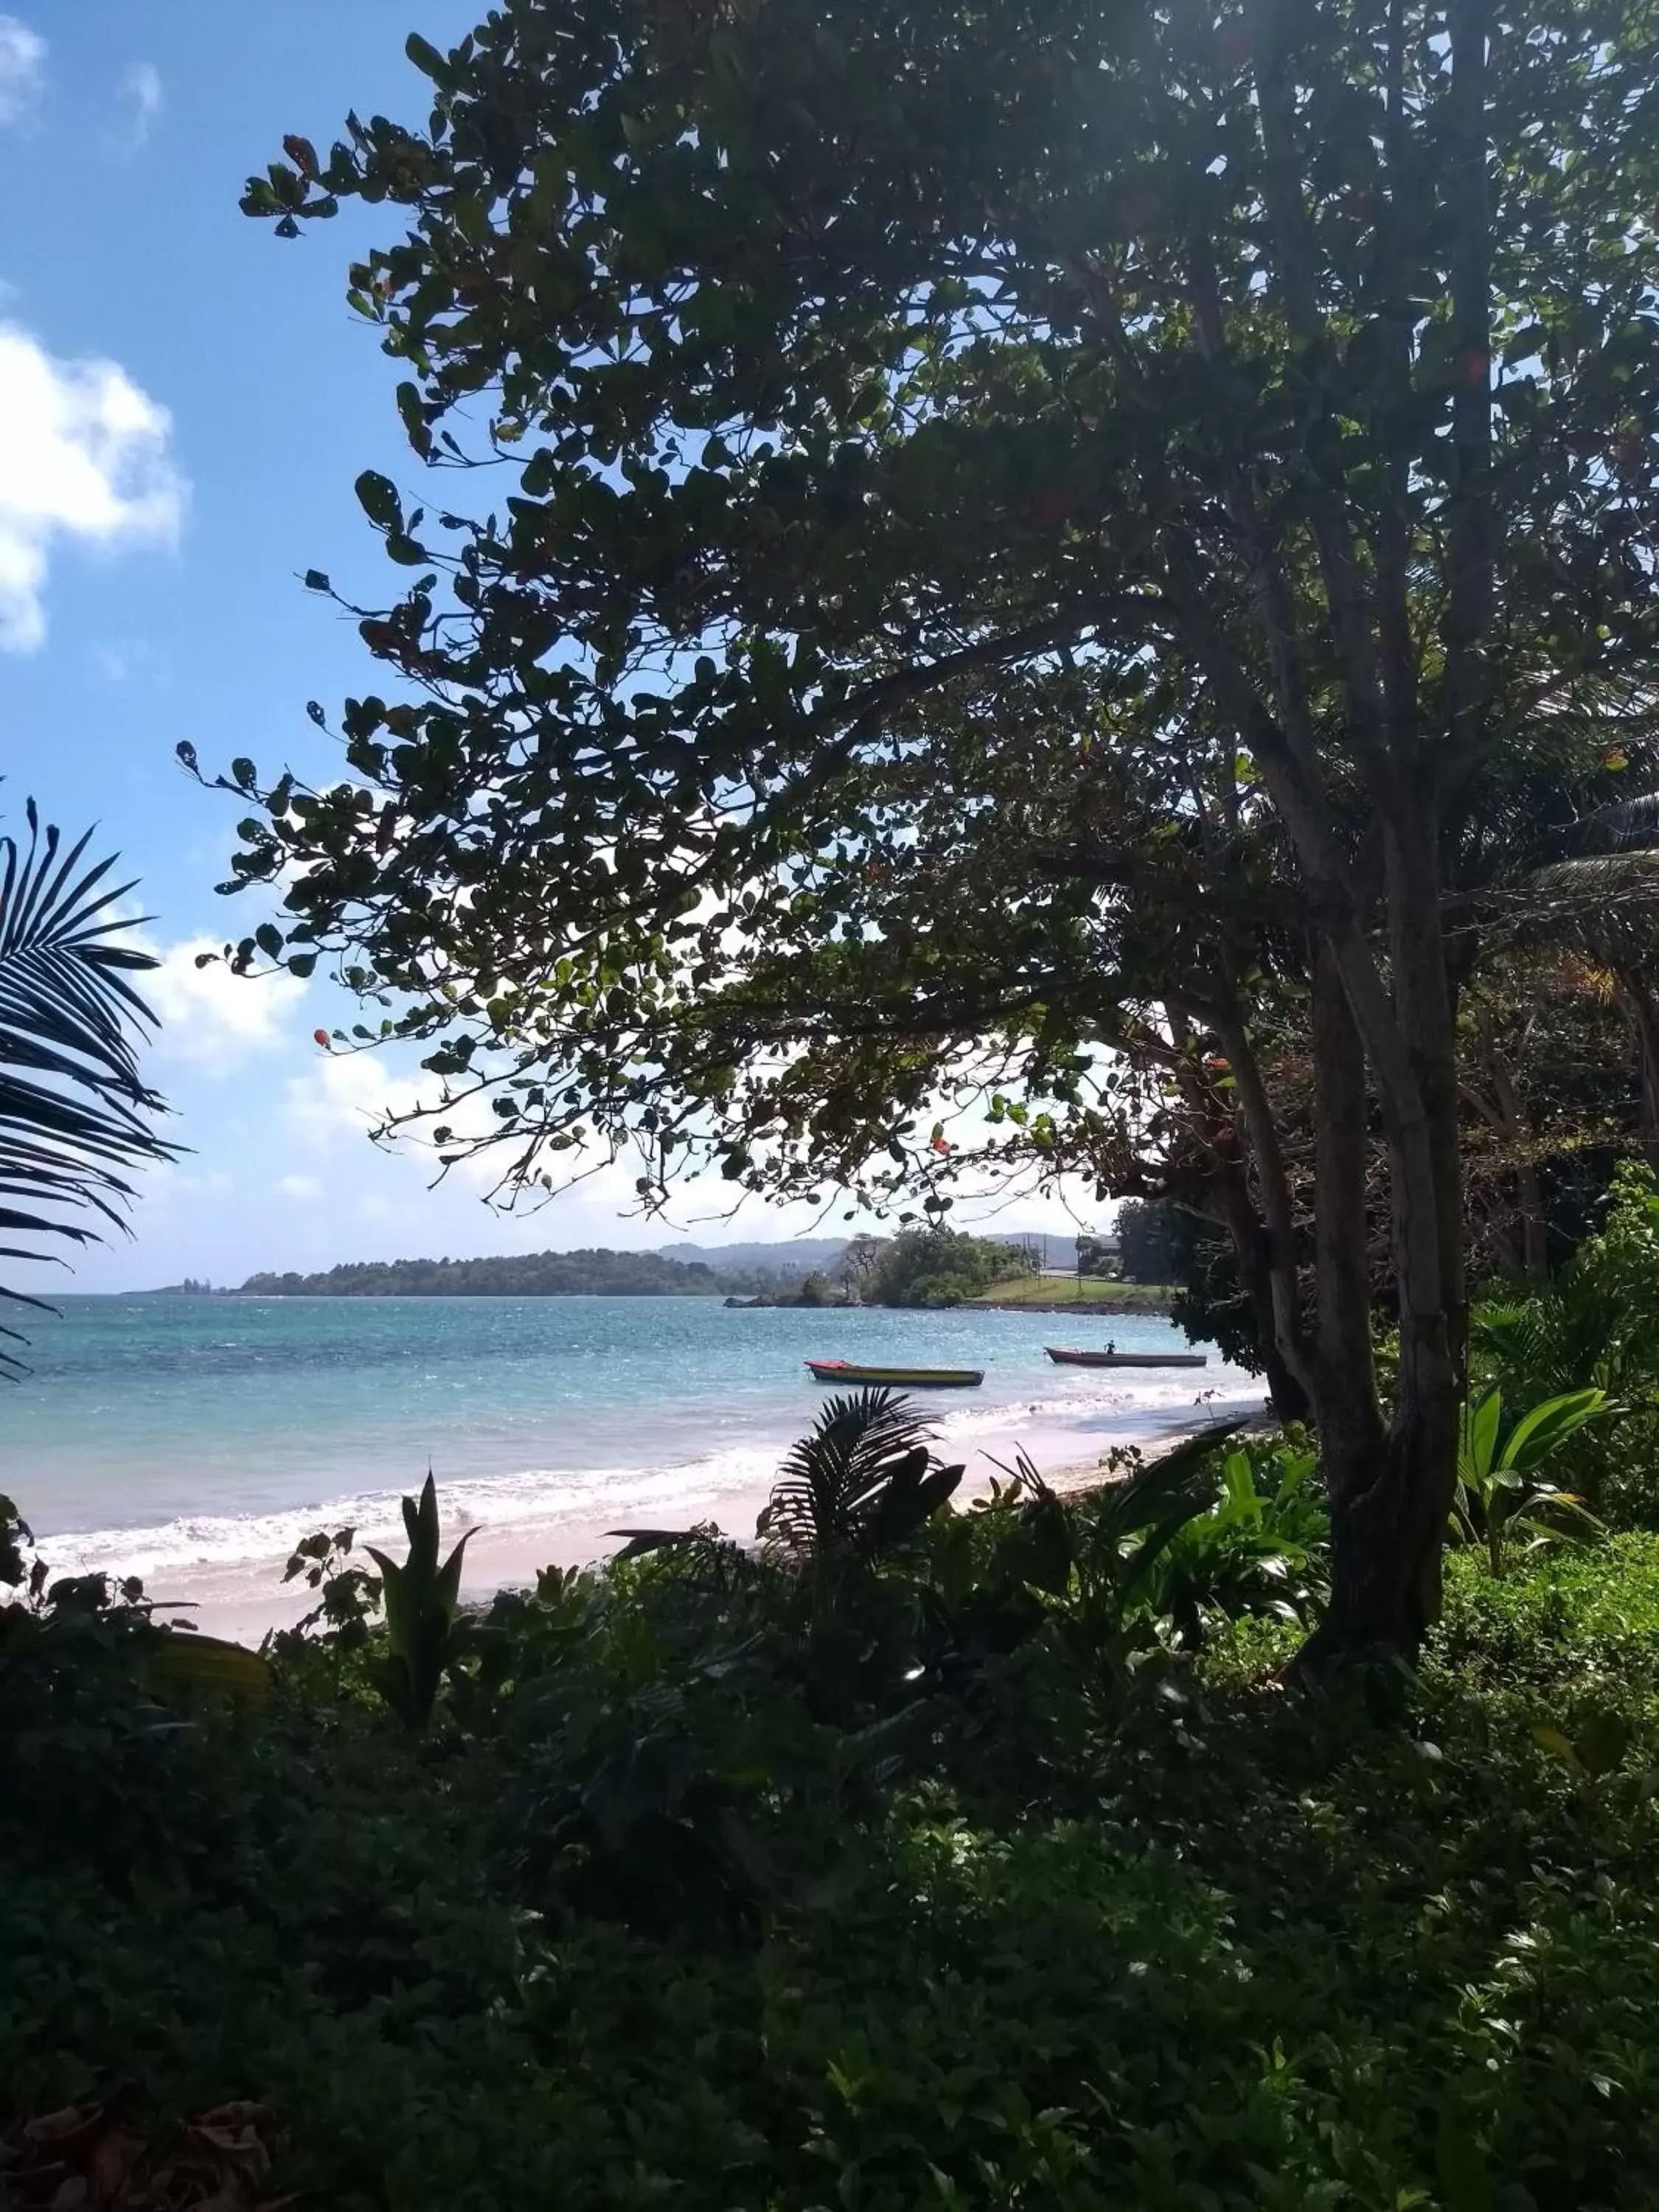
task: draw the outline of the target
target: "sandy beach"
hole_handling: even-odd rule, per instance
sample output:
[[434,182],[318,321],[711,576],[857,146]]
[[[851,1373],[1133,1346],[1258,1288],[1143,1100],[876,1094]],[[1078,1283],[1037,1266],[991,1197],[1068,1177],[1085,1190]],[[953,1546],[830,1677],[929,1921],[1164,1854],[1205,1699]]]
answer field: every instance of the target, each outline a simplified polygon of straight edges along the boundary
[[[957,1501],[963,1505],[981,1495],[1021,1449],[1045,1476],[1061,1491],[1085,1488],[1100,1479],[1103,1462],[1112,1450],[1131,1444],[1154,1447],[1190,1431],[1197,1421],[1191,1412],[1172,1423],[1127,1419],[1105,1431],[1070,1422],[1012,1423],[975,1437]],[[270,1629],[291,1626],[313,1601],[302,1583],[283,1585],[284,1554],[274,1553],[264,1560],[172,1567],[151,1577],[149,1593],[161,1602],[189,1606],[191,1617],[203,1631],[254,1644]],[[569,1567],[596,1562],[619,1547],[615,1515],[548,1510],[524,1519],[485,1523],[468,1544],[464,1595],[484,1602],[500,1588],[528,1585],[543,1565]],[[769,1493],[769,1481],[750,1481],[734,1487],[682,1490],[672,1511],[656,1514],[645,1525],[680,1528],[711,1519],[730,1535],[749,1536]],[[404,1547],[402,1531],[362,1532],[399,1554]],[[446,1524],[446,1544],[461,1533],[463,1524]],[[1217,1418],[1231,1409],[1217,1406],[1206,1417]]]

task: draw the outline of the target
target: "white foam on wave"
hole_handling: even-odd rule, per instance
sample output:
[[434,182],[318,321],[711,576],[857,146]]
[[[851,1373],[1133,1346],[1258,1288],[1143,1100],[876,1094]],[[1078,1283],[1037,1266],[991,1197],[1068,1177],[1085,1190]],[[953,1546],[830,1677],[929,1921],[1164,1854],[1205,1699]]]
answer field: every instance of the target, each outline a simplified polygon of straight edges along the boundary
[[[176,1569],[237,1566],[286,1559],[298,1540],[317,1529],[354,1528],[359,1543],[402,1540],[401,1487],[332,1496],[270,1513],[183,1516],[157,1525],[69,1532],[42,1538],[40,1547],[55,1575],[102,1571],[145,1577]],[[750,1444],[667,1468],[531,1468],[501,1475],[460,1476],[439,1485],[445,1528],[508,1528],[529,1523],[556,1524],[680,1506],[769,1484],[777,1470],[777,1450]]]
[[[439,1476],[446,1529],[635,1524],[661,1512],[672,1524],[708,1516],[740,1495],[750,1500],[769,1490],[789,1442],[806,1426],[806,1419],[779,1419],[775,1432],[751,1432],[746,1442],[655,1467],[629,1465],[526,1468],[499,1474]],[[1042,1395],[925,1407],[943,1449],[973,1455],[976,1438],[1018,1439],[1023,1431],[1045,1431],[1049,1447],[1038,1455],[1050,1466],[1200,1419],[1260,1410],[1261,1385],[1239,1370],[1226,1368],[1123,1376],[1109,1385],[1079,1382]],[[154,1525],[71,1531],[43,1538],[41,1549],[55,1575],[103,1571],[153,1579],[185,1570],[262,1568],[286,1559],[299,1539],[319,1528],[353,1528],[360,1543],[401,1540],[403,1486],[331,1495],[273,1512],[185,1515]]]

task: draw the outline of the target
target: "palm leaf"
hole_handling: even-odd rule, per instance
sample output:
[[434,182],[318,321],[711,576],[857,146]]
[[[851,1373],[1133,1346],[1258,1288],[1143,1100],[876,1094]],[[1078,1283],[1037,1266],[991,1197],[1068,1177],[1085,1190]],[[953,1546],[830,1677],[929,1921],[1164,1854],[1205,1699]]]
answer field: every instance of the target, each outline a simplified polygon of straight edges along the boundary
[[1591,855],[1652,852],[1659,849],[1659,793],[1649,793],[1605,805],[1580,818],[1562,841],[1562,858],[1568,860]]
[[909,1402],[890,1390],[876,1389],[826,1401],[811,1432],[791,1448],[757,1533],[788,1554],[821,1556],[837,1552],[878,1550],[890,1535],[889,1497],[900,1489],[937,1504],[954,1487],[962,1470],[933,1470],[926,1443],[931,1433],[926,1417]]
[[[0,836],[0,1260],[64,1264],[52,1246],[98,1241],[103,1223],[122,1227],[133,1190],[127,1176],[138,1164],[177,1154],[153,1129],[150,1120],[166,1108],[140,1077],[137,1052],[155,1020],[129,979],[157,964],[150,956],[121,939],[118,906],[133,885],[114,879],[114,858],[88,861],[90,831],[67,848],[56,826],[42,826],[32,799],[27,806],[27,840]],[[0,1300],[41,1307],[40,1298],[0,1281]],[[18,1358],[0,1347],[0,1375],[19,1372]],[[18,1341],[16,1331],[0,1327],[0,1336]]]
[[1214,1504],[1217,1485],[1216,1448],[1238,1433],[1247,1423],[1237,1420],[1212,1424],[1142,1466],[1126,1480],[1102,1490],[1094,1531],[1097,1543],[1103,1539],[1124,1558],[1120,1585],[1126,1594],[1134,1590],[1150,1573],[1182,1528]]

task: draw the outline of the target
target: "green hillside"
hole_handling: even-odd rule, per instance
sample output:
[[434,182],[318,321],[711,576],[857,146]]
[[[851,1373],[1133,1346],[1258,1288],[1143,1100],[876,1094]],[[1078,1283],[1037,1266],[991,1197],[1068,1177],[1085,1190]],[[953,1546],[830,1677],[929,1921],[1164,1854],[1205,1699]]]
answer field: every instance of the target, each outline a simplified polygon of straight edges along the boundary
[[1109,1312],[1166,1312],[1174,1293],[1170,1286],[1121,1282],[1101,1277],[1060,1277],[1025,1275],[1000,1283],[969,1302],[977,1305],[1042,1309],[1071,1305],[1091,1306]]

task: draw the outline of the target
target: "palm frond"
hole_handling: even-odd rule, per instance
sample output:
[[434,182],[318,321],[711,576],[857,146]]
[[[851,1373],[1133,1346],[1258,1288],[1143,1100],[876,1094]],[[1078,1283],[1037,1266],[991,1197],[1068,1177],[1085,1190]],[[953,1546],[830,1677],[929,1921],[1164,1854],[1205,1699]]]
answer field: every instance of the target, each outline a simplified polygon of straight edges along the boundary
[[1597,809],[1575,823],[1565,840],[1565,859],[1590,855],[1653,852],[1659,849],[1659,793],[1648,793]]
[[936,1467],[927,1445],[932,1432],[923,1413],[891,1390],[872,1389],[826,1401],[811,1431],[789,1451],[756,1532],[783,1553],[803,1558],[854,1553],[871,1556],[896,1542],[956,1489],[963,1469]]
[[1598,956],[1619,950],[1647,957],[1659,951],[1659,793],[1646,793],[1601,808],[1572,823],[1534,854],[1530,863],[1486,889],[1481,899],[1491,923],[1504,933],[1555,946],[1565,937]]
[[[89,831],[67,848],[56,826],[42,826],[32,799],[27,806],[27,842],[0,836],[0,1260],[64,1264],[53,1245],[82,1245],[100,1237],[99,1222],[124,1227],[134,1167],[177,1153],[150,1126],[165,1104],[141,1079],[137,1052],[156,1020],[129,980],[157,963],[120,937],[126,925],[116,909],[133,885],[115,879],[113,856],[88,863]],[[0,1300],[40,1307],[40,1298],[0,1281]],[[0,1375],[18,1371],[18,1359],[0,1347]]]

